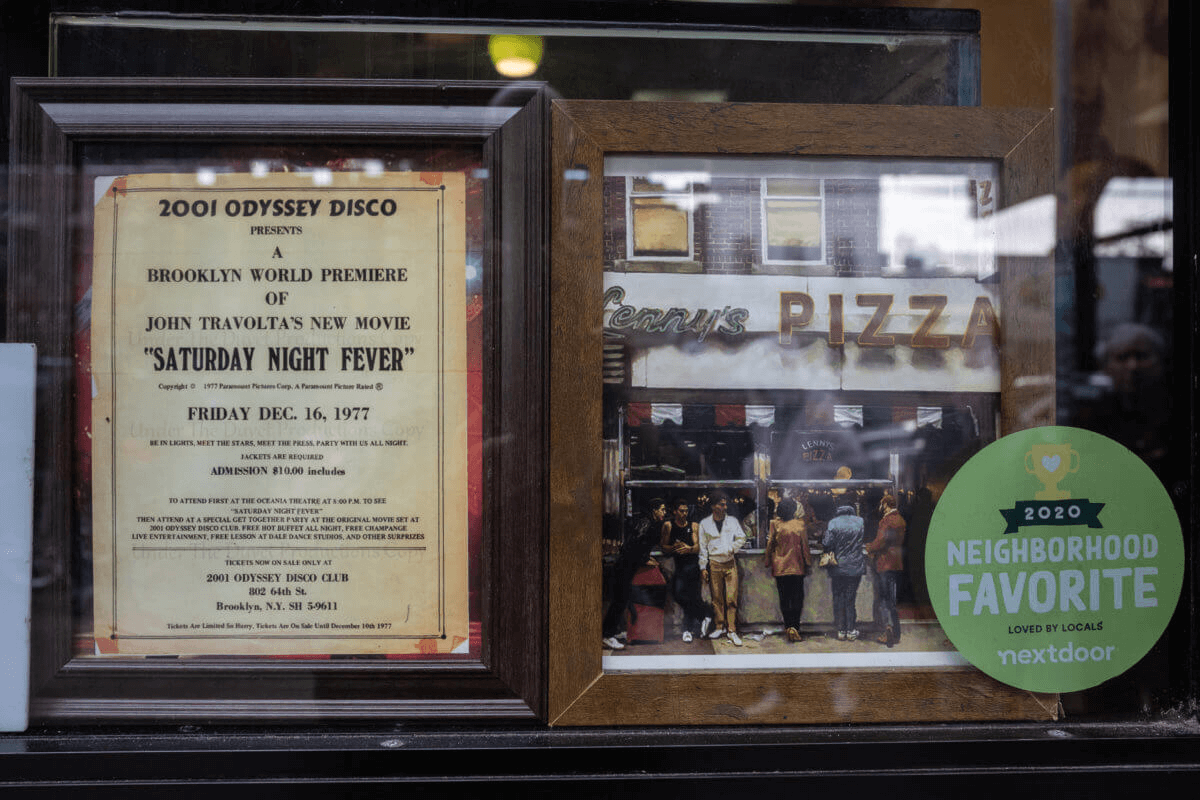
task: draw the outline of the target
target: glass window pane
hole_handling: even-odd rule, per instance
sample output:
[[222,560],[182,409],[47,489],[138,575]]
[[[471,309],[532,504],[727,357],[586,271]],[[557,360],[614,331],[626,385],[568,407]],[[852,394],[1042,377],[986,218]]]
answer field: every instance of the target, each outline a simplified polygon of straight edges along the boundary
[[819,179],[768,179],[766,183],[767,187],[766,195],[770,196],[813,197],[819,197],[821,188]]
[[654,198],[636,198],[633,202],[633,246],[635,256],[664,256],[687,257],[689,253],[688,234],[688,215],[673,202]]
[[821,201],[793,200],[771,200],[766,203],[767,260],[817,261],[821,259]]

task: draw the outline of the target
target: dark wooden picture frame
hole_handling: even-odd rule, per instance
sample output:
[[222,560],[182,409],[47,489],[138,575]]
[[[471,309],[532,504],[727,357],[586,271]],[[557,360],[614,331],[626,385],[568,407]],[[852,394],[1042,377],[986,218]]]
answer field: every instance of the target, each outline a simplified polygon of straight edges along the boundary
[[[266,721],[419,718],[431,719],[544,718],[547,626],[545,578],[547,430],[543,394],[549,357],[545,339],[547,108],[546,92],[539,84],[304,80],[187,80],[31,79],[14,81],[10,244],[7,283],[7,340],[36,342],[39,350],[31,718],[38,722]],[[91,233],[74,218],[81,148],[99,143],[136,156],[139,146],[240,144],[279,148],[337,148],[352,158],[356,148],[434,142],[479,153],[483,169],[483,440],[480,657],[467,660],[359,660],[78,658],[72,646],[73,597],[87,568],[73,562],[73,546],[72,463],[73,365],[72,253]]]
[[[555,725],[633,725],[945,721],[1057,718],[1058,696],[1028,693],[1002,684],[973,669],[960,667],[737,672],[604,673],[601,648],[602,322],[602,253],[604,157],[611,154],[666,154],[986,160],[999,164],[1001,208],[1055,192],[1053,118],[1047,111],[959,108],[556,101],[552,106],[551,442],[549,720]],[[1054,423],[1053,265],[1049,257],[1000,257],[1001,416],[1005,432]]]

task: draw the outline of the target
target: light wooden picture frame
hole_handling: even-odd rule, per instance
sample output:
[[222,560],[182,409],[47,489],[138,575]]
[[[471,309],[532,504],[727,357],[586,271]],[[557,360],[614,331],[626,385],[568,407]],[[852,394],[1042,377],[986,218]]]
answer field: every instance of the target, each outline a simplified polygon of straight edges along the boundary
[[[868,159],[952,159],[993,162],[999,179],[999,206],[1003,209],[1054,192],[1053,118],[1048,111],[944,108],[556,101],[552,106],[551,222],[550,551],[549,720],[556,725],[615,725],[894,722],[1057,718],[1057,696],[1017,691],[967,666],[774,670],[605,672],[602,656],[602,493],[605,454],[602,447],[602,321],[605,158],[617,156],[667,155]],[[999,430],[1003,433],[1054,422],[1053,266],[1050,257],[1000,255],[997,260],[999,279]]]

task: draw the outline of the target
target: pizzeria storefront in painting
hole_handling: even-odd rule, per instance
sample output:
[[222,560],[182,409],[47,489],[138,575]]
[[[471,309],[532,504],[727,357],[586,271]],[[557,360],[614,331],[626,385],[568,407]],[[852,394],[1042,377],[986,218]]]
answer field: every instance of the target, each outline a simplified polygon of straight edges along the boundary
[[[923,574],[925,532],[940,491],[959,465],[999,434],[999,288],[994,229],[996,169],[989,163],[620,156],[607,159],[604,187],[604,373],[606,669],[714,667],[735,654],[738,669],[753,655],[769,666],[868,665],[876,653],[912,665],[960,663],[932,614]],[[713,599],[710,576],[676,578],[698,555],[707,522],[711,533],[713,505],[720,498],[745,539],[736,552],[735,596]],[[838,569],[819,566],[832,519],[861,519],[861,574],[850,620],[835,612],[832,584]],[[786,624],[778,548],[770,533],[792,515],[807,541],[799,626]],[[897,566],[884,567],[880,521],[894,499],[904,532],[902,544],[891,543]],[[633,542],[653,498],[667,501],[664,520],[651,519],[652,553],[644,559]],[[883,598],[896,592],[896,629]],[[631,558],[637,561],[631,588],[625,587]],[[611,614],[613,598],[628,610]]]

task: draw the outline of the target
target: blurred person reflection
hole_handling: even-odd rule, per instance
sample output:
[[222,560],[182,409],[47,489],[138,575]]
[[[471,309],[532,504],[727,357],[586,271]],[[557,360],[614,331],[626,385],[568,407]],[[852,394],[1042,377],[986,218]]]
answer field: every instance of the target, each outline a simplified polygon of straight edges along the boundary
[[1101,371],[1092,375],[1089,382],[1096,392],[1090,401],[1080,404],[1077,424],[1110,437],[1129,448],[1158,473],[1166,463],[1170,438],[1170,400],[1166,377],[1166,342],[1155,329],[1139,323],[1123,323],[1114,327],[1094,350]]

